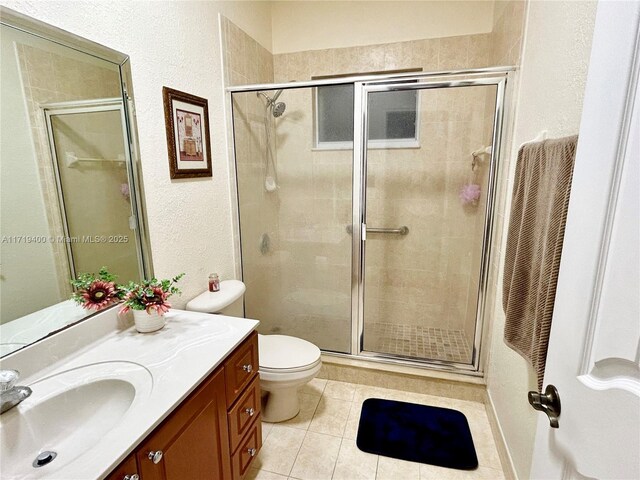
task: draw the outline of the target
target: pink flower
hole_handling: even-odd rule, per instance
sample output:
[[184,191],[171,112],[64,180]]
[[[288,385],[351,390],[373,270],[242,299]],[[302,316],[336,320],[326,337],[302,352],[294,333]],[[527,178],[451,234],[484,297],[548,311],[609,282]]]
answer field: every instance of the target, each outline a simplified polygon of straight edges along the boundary
[[97,280],[92,282],[88,288],[80,293],[85,302],[81,305],[86,309],[91,309],[100,310],[117,301],[115,284],[112,282],[108,282]]
[[163,291],[162,287],[151,287],[153,294],[151,295],[145,295],[143,302],[146,306],[145,310],[150,314],[153,309],[160,315],[164,315],[164,313],[168,312],[171,306],[167,301],[168,296],[168,292]]

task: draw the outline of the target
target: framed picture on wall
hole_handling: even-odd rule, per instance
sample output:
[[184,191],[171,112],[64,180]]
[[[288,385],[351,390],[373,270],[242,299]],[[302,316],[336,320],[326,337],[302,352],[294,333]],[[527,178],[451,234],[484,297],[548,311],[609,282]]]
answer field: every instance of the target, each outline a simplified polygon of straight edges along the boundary
[[175,90],[167,87],[163,87],[163,95],[168,151],[169,155],[170,175],[172,179],[200,177],[212,177],[210,137],[209,130],[208,103],[206,99]]

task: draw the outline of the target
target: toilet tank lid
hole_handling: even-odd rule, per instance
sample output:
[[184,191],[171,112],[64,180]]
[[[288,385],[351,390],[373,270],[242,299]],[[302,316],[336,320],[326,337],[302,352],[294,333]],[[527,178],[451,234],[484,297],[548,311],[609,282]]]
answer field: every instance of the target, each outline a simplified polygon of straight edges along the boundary
[[245,285],[242,281],[236,280],[225,280],[220,283],[220,290],[216,292],[205,291],[187,303],[186,310],[207,313],[217,313],[242,297],[246,289]]

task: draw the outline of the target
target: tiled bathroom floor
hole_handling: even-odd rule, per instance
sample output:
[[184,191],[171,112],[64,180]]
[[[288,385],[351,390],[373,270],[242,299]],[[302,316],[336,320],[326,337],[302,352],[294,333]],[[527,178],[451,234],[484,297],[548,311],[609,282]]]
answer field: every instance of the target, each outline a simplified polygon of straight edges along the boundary
[[[278,424],[263,423],[263,447],[247,480],[280,480],[289,479],[312,480],[402,480],[505,479],[484,406],[479,403],[321,379],[313,379],[300,393],[301,411],[294,419]],[[362,402],[371,397],[391,399],[456,409],[462,411],[468,419],[479,461],[479,469],[472,471],[463,471],[404,461],[362,452],[356,446],[355,441]]]
[[470,343],[462,330],[454,330],[380,322],[365,325],[365,348],[370,351],[414,357],[424,359],[433,359],[465,363],[471,363],[471,350]]

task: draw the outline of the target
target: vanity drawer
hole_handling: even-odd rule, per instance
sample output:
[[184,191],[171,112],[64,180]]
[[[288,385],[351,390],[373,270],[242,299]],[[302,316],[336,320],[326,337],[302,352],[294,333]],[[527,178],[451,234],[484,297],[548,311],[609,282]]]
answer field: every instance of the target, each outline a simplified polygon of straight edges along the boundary
[[242,390],[255,378],[257,378],[259,365],[258,354],[258,340],[257,333],[253,332],[245,342],[237,348],[235,352],[230,356],[224,364],[224,370],[226,386],[226,391],[227,407],[231,407]]
[[106,477],[106,480],[123,480],[128,478],[129,480],[135,475],[139,475],[138,470],[135,454],[133,454],[128,457],[114,470]]
[[250,428],[253,421],[260,413],[261,407],[261,398],[259,381],[259,377],[256,377],[235,404],[228,412],[228,418],[230,445],[231,452],[234,452],[243,437]]
[[242,440],[238,449],[232,456],[232,464],[233,480],[240,480],[245,478],[262,445],[261,417],[259,414],[247,434]]

